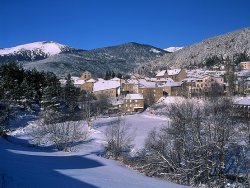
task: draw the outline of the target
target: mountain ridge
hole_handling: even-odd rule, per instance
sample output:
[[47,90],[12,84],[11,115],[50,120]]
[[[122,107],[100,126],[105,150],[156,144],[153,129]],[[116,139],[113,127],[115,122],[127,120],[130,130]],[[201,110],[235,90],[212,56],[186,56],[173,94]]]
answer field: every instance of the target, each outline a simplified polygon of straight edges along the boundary
[[[84,70],[88,70],[92,72],[94,76],[104,76],[105,72],[109,70],[126,74],[133,71],[133,70],[140,65],[155,59],[167,53],[163,50],[159,48],[149,45],[136,43],[134,42],[130,42],[124,44],[102,48],[99,48],[91,50],[84,50],[72,48],[67,47],[67,50],[61,52],[53,55],[40,58],[25,60],[17,61],[22,63],[24,68],[29,69],[35,68],[40,71],[49,71],[61,76],[65,75],[69,73],[73,75],[77,75],[81,74]],[[0,60],[1,62],[1,55]]]
[[242,53],[244,52],[250,56],[250,27],[245,28],[231,32],[206,39],[198,43],[192,44],[194,45],[187,46],[173,53],[167,54],[153,61],[148,63],[148,65],[143,65],[151,69],[157,70],[168,66],[176,68],[177,67],[181,67],[185,68],[193,64],[203,64],[206,59],[215,56],[220,56],[223,58],[229,57],[232,58],[236,54]]
[[23,64],[24,68],[29,69],[35,68],[40,71],[49,71],[61,76],[69,73],[75,75],[79,75],[82,71],[87,70],[91,71],[96,76],[103,76],[107,70],[111,70],[125,74],[130,73],[137,73],[142,74],[149,73],[153,75],[156,71],[170,67],[175,68],[186,68],[192,65],[203,65],[205,60],[214,56],[219,56],[223,58],[230,56],[231,57],[235,54],[245,52],[250,57],[250,27],[248,27],[207,39],[193,45],[186,46],[181,49],[174,48],[174,51],[170,53],[164,50],[150,45],[133,42],[124,43],[119,45],[89,50],[76,49],[68,46],[53,42],[48,42],[44,41],[39,43],[52,44],[56,44],[60,48],[52,54],[38,48],[38,50],[21,50],[20,53],[14,53],[5,55],[1,54],[1,51],[7,49],[0,49],[0,63],[3,62],[19,62]]

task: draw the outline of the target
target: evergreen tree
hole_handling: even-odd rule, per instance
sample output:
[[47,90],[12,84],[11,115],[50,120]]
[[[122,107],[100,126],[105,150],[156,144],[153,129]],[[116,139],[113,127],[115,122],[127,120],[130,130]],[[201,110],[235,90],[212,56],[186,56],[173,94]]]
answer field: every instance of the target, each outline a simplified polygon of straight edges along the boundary
[[119,73],[118,72],[117,77],[121,79],[123,77],[121,73]]
[[111,78],[112,74],[110,71],[106,71],[105,80],[109,80]]
[[111,77],[114,78],[116,75],[113,70],[112,73]]
[[41,124],[51,124],[59,122],[63,119],[60,118],[62,118],[60,106],[60,86],[58,89],[58,83],[54,82],[50,82],[50,84],[44,88],[42,93],[41,110],[40,114]]
[[2,100],[0,102],[0,136],[3,136],[8,128],[10,115],[9,106],[7,103]]
[[79,89],[75,87],[72,80],[71,81],[71,76],[69,73],[66,78],[66,84],[64,88],[64,101],[68,110],[69,116],[73,115],[73,113],[75,109],[77,106],[77,101],[79,93]]

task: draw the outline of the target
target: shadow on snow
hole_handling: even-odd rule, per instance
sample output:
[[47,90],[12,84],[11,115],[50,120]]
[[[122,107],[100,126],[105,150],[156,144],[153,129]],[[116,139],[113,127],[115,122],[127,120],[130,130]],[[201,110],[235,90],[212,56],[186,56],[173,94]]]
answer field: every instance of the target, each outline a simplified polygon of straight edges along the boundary
[[103,166],[103,164],[97,161],[87,158],[86,155],[79,156],[75,155],[69,156],[51,156],[51,152],[42,152],[42,155],[37,153],[42,151],[38,150],[35,148],[28,148],[21,146],[12,144],[4,140],[0,140],[0,156],[1,160],[0,169],[1,178],[0,182],[0,186],[9,187],[48,187],[78,187],[95,188],[96,186],[84,182],[84,171],[80,173],[82,176],[77,175],[78,179],[70,177],[59,172],[61,170],[68,170],[77,169],[81,170],[91,168],[95,168]]

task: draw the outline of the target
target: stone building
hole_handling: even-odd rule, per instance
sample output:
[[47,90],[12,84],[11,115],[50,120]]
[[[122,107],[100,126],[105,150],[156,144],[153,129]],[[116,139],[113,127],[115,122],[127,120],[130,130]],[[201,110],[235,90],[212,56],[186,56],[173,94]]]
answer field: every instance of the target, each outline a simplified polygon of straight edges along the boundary
[[250,70],[250,61],[245,61],[247,62],[241,62],[240,65],[241,69],[248,70]]
[[117,97],[119,96],[121,92],[120,93],[121,88],[120,87],[121,85],[119,81],[105,80],[100,80],[102,81],[98,81],[93,84],[93,91],[94,95],[98,96],[99,95],[104,95],[111,98]]
[[186,78],[187,76],[187,74],[185,70],[183,69],[172,69],[170,70],[163,70],[159,72],[156,76],[156,77],[158,80],[162,78],[170,78],[177,82],[178,82]]
[[82,80],[88,80],[92,78],[92,74],[88,71],[84,71],[86,72],[83,72],[80,78]]
[[119,105],[119,108],[121,112],[140,112],[144,110],[144,100],[143,95],[139,94],[127,94],[124,99],[124,103]]

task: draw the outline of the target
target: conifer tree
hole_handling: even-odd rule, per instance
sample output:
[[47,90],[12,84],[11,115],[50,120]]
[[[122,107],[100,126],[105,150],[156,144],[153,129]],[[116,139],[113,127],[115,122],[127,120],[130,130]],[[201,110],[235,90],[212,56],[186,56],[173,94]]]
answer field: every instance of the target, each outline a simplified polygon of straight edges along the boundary
[[49,85],[44,88],[42,93],[41,110],[40,114],[41,124],[47,124],[56,123],[60,121],[61,119],[60,99],[58,84],[54,82],[51,82]]
[[72,115],[74,111],[77,106],[77,102],[79,93],[79,89],[75,87],[73,81],[71,80],[71,76],[69,73],[66,78],[66,84],[64,88],[64,100],[66,104],[68,111],[69,115]]

